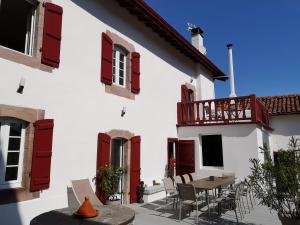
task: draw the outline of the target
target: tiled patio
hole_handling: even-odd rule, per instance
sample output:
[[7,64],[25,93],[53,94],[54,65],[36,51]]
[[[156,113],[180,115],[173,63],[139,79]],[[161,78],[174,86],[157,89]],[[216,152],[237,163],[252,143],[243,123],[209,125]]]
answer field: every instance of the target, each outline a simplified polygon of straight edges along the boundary
[[[178,220],[178,210],[172,209],[172,205],[165,208],[158,208],[164,205],[165,201],[163,200],[159,200],[151,203],[139,204],[133,204],[128,206],[135,210],[136,214],[135,221],[134,225],[153,225],[157,224],[161,225],[182,224],[195,224],[195,212],[192,212],[191,217],[188,217],[188,213],[184,218],[184,215],[182,221]],[[273,211],[271,213],[268,208],[259,205],[255,205],[251,212],[248,212],[241,221],[239,217],[239,225],[280,225],[281,223],[278,218],[277,213]],[[199,224],[210,224],[231,225],[236,224],[236,220],[235,216],[234,211],[228,211],[223,213],[222,212],[222,216],[218,216],[215,214],[211,214],[210,218],[206,212],[200,213],[199,218]]]

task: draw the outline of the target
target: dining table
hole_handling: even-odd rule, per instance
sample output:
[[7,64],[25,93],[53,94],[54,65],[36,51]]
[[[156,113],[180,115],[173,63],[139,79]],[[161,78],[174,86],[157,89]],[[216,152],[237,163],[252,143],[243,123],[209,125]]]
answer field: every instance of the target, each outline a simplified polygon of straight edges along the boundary
[[[235,183],[235,177],[233,176],[221,176],[223,177],[215,176],[209,176],[211,177],[207,177],[200,179],[194,180],[188,183],[191,184],[195,187],[196,190],[204,190],[205,192],[207,205],[208,205],[209,214],[210,214],[209,199],[209,190],[219,189],[218,190],[218,194],[220,198],[221,190],[221,188],[224,187],[231,185]],[[220,205],[218,202],[218,213],[221,214]]]
[[73,208],[71,207],[53,210],[42,214],[38,216],[31,220],[30,225],[129,225],[133,224],[135,216],[135,211],[128,207],[121,205],[116,206],[110,205],[105,205],[101,206],[94,207],[98,211],[98,215],[94,217],[90,218],[80,218],[74,215],[74,212],[76,212],[77,208]]

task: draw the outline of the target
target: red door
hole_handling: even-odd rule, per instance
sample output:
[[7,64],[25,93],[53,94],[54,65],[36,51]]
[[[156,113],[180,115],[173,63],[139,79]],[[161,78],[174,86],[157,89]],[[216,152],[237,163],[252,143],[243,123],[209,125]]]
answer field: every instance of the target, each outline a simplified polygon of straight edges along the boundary
[[194,140],[180,140],[177,142],[176,155],[176,175],[181,175],[195,172],[195,144]]
[[136,193],[140,180],[140,143],[141,139],[140,136],[136,136],[132,138],[131,139],[131,159],[130,168],[131,166],[130,173],[130,203],[134,203],[137,202],[137,197]]

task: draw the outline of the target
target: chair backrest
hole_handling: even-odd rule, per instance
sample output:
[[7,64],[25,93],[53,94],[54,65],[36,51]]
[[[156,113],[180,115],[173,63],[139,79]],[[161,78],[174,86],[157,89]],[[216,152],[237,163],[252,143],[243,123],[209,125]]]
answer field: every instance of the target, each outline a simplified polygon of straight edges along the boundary
[[174,179],[175,184],[181,184],[182,182],[182,180],[180,176],[175,176]]
[[173,183],[173,180],[170,178],[165,178],[163,179],[162,179],[166,193],[171,193],[176,191],[176,189]]
[[185,180],[185,183],[189,183],[191,181],[189,175],[188,174],[184,174],[183,176]]
[[196,198],[196,194],[194,186],[190,184],[179,184],[181,183],[177,184],[178,188],[178,191],[180,199],[185,200],[190,200],[194,201],[198,200]]
[[90,184],[90,183],[89,179],[83,179],[79,180],[73,180],[71,181],[74,194],[77,200],[80,205],[84,202],[85,197],[89,197],[89,199],[92,205],[103,205],[103,203],[98,199],[93,190]]
[[235,173],[233,172],[223,172],[222,175],[224,177],[232,176],[235,177]]

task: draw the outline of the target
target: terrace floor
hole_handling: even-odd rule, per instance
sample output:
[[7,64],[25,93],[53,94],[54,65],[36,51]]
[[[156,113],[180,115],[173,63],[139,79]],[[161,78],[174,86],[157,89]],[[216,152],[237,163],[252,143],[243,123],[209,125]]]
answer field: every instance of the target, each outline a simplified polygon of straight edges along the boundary
[[[164,205],[165,201],[163,200],[159,200],[151,203],[139,204],[132,204],[128,206],[135,210],[136,213],[134,225],[166,225],[181,224],[186,225],[195,224],[195,212],[192,212],[189,218],[187,213],[187,215],[183,217],[182,221],[178,220],[178,210],[172,209],[172,205],[165,208],[158,208]],[[251,209],[249,214],[249,211],[241,221],[239,217],[239,225],[280,225],[281,223],[279,219],[276,212],[272,211],[272,212],[266,207],[255,204],[254,209]],[[232,225],[236,224],[236,220],[235,215],[233,211],[222,212],[222,216],[212,213],[210,218],[206,212],[200,213],[199,218],[199,224],[204,225],[209,224],[228,225]]]

